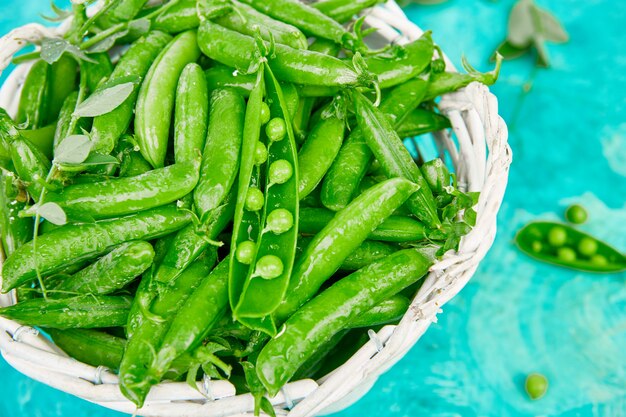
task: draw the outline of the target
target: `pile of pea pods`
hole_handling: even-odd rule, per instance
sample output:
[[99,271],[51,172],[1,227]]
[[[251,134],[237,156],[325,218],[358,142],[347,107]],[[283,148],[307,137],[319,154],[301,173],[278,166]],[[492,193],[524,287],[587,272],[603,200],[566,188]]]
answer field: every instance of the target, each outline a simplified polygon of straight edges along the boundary
[[14,119],[0,109],[0,188],[3,292],[16,291],[19,303],[0,309],[0,316],[42,329],[69,355],[93,366],[105,366],[119,374],[121,392],[140,408],[152,386],[163,380],[187,379],[191,384],[203,376],[230,380],[240,392],[252,392],[267,412],[267,395],[275,395],[288,381],[318,377],[333,370],[363,344],[367,330],[400,320],[429,268],[443,252],[453,249],[474,224],[476,195],[461,192],[442,159],[427,160],[406,150],[402,140],[449,127],[449,121],[437,111],[436,97],[476,81],[492,84],[498,71],[482,74],[468,67],[468,74],[448,72],[429,31],[411,43],[374,50],[368,47],[370,32],[356,16],[378,0],[324,0],[308,5],[295,0],[180,0],[149,8],[144,0],[111,0],[94,16],[87,17],[85,4],[72,4],[70,31],[62,38],[41,42],[41,49],[15,59],[32,62]]

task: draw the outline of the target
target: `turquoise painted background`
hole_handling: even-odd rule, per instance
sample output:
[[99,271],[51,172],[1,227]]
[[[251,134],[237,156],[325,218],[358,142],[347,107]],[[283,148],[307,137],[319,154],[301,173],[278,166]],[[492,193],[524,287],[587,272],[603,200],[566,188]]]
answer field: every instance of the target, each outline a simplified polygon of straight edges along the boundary
[[[626,274],[600,276],[574,272],[532,262],[517,252],[511,242],[515,232],[526,222],[536,218],[558,219],[567,203],[579,202],[589,209],[590,221],[582,227],[626,251],[626,32],[626,2],[613,0],[536,0],[559,16],[572,38],[568,45],[549,47],[553,65],[550,70],[535,70],[531,58],[505,63],[499,83],[492,89],[500,99],[500,112],[509,124],[514,157],[508,190],[499,218],[499,238],[469,285],[451,302],[415,348],[379,381],[363,400],[336,416],[431,416],[435,417],[626,416]],[[452,0],[443,5],[427,7],[410,6],[406,10],[409,17],[423,27],[433,29],[435,39],[456,63],[464,53],[480,69],[488,69],[486,59],[505,34],[507,15],[513,0]],[[40,417],[83,415],[110,417],[119,415],[26,379],[0,360],[0,417]],[[37,14],[48,9],[43,0],[2,0],[0,7],[0,33],[37,18]],[[546,398],[532,403],[522,390],[525,374],[536,371],[546,374],[551,384]],[[533,86],[524,94],[523,85]]]

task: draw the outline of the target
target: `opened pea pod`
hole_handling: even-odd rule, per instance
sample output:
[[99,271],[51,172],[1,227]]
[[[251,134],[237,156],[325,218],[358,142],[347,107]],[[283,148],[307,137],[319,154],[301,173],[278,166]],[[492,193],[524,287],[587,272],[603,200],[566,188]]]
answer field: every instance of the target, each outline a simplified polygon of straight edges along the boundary
[[590,235],[565,224],[555,222],[537,221],[524,226],[516,235],[515,242],[519,249],[529,256],[541,261],[564,267],[588,272],[607,273],[620,272],[626,270],[626,256],[604,242]]

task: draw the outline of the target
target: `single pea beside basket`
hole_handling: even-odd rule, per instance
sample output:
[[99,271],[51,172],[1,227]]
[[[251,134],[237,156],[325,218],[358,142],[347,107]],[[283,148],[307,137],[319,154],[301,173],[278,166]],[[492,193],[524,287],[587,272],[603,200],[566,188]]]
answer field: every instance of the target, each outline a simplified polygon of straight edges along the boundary
[[[477,214],[474,227],[460,239],[457,250],[449,250],[433,266],[399,323],[368,331],[369,340],[352,356],[319,378],[296,380],[285,385],[269,400],[277,414],[302,417],[330,413],[346,407],[357,400],[371,388],[379,376],[404,356],[433,322],[444,304],[454,297],[469,280],[491,246],[496,235],[496,218],[506,187],[511,156],[505,124],[498,114],[497,100],[484,85],[475,82],[455,92],[444,95],[438,105],[439,111],[449,119],[452,129],[434,132],[432,136],[440,158],[451,161],[460,191],[480,193],[474,209]],[[25,375],[61,390],[114,410],[148,416],[226,416],[251,415],[255,409],[255,397],[250,393],[238,394],[235,385],[229,381],[209,377],[207,373],[195,390],[184,382],[161,382],[153,387],[140,410],[120,392],[118,376],[105,367],[105,360],[98,368],[73,359],[33,328],[0,316],[0,351],[7,362]],[[405,44],[419,39],[423,32],[408,20],[398,5],[392,0],[363,11],[365,25],[376,30],[376,44]],[[34,23],[17,29],[0,39],[0,68],[5,69],[13,57],[26,43],[59,36],[68,30],[69,23],[65,22],[53,30]],[[14,116],[17,112],[20,91],[30,67],[29,63],[19,65],[14,69],[0,91],[0,106]],[[155,153],[146,158],[153,167],[162,166],[166,149],[155,149]],[[281,228],[285,223],[277,210],[275,244],[280,245],[279,239],[288,238]],[[0,307],[14,305],[17,294],[13,291],[5,295],[0,293]],[[275,183],[287,182],[291,174],[283,175],[285,170],[276,164]],[[282,99],[269,85],[268,95],[277,97],[271,110],[273,114],[283,110],[274,108]],[[260,277],[274,278],[275,263],[268,262],[268,272],[261,271]],[[246,246],[240,244],[237,248],[237,259],[247,258]],[[218,55],[223,52],[216,41],[210,53]],[[266,135],[271,139],[274,130],[279,131],[285,127],[272,126]],[[252,207],[257,201],[248,197],[244,204]],[[251,90],[249,101],[261,100]],[[135,119],[135,129],[141,129],[142,121]],[[221,29],[216,25],[209,34],[213,36]],[[306,225],[318,233],[317,226],[311,223]],[[358,101],[369,102],[363,96],[357,95]],[[300,191],[310,186],[300,184]],[[284,193],[275,198],[287,199]],[[453,65],[446,60],[448,71]],[[364,112],[371,111],[363,103]],[[285,37],[285,42],[296,42]],[[263,207],[262,194],[259,207]],[[273,175],[270,167],[268,178]]]

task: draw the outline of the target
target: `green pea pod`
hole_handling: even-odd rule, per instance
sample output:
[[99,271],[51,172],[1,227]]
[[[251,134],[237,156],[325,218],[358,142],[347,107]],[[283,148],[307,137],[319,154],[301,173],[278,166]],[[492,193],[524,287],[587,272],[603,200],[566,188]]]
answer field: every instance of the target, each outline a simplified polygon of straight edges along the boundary
[[181,198],[190,193],[198,183],[199,169],[199,160],[192,162],[178,163],[162,168],[150,171],[135,177],[115,178],[93,183],[71,185],[56,193],[49,193],[46,201],[58,203],[62,207],[76,212],[87,213],[94,218],[98,219],[115,217],[168,204]]
[[20,125],[26,125],[31,129],[36,129],[45,125],[47,115],[48,95],[48,90],[49,64],[42,60],[37,60],[29,71],[23,85],[18,107],[16,118],[16,122]]
[[122,141],[120,146],[118,146],[118,159],[121,161],[120,164],[118,177],[135,177],[146,173],[152,170],[152,166],[145,160],[135,145],[127,141]]
[[418,136],[423,134],[447,129],[451,127],[449,119],[447,117],[431,111],[423,109],[415,109],[406,116],[397,127],[398,135],[402,138]]
[[184,228],[178,232],[173,240],[156,272],[155,277],[155,282],[166,283],[171,282],[203,252],[207,249],[232,220],[235,210],[235,198],[232,192],[220,206],[204,218],[203,226],[198,229],[197,225],[192,224]]
[[[68,329],[64,330],[52,329],[46,329],[57,346],[70,356],[79,361],[94,366],[104,366],[113,371],[118,371],[124,352],[126,344],[126,340],[97,330],[79,329]],[[177,380],[187,372],[196,361],[193,354],[184,354],[172,363],[171,369],[163,376],[170,380]]]
[[167,150],[168,140],[170,130],[171,116],[174,104],[176,85],[183,70],[187,64],[195,62],[199,58],[200,53],[195,32],[189,31],[180,34],[165,47],[153,63],[141,86],[137,100],[135,120],[135,131],[142,155],[155,168],[163,167]]
[[56,300],[39,298],[26,300],[12,306],[0,308],[0,316],[12,320],[31,326],[36,326],[61,329],[78,328],[102,328],[123,326],[126,322],[131,302],[130,297],[114,296],[98,296],[89,295]]
[[53,154],[53,145],[56,126],[57,125],[53,124],[37,129],[27,130],[20,130],[21,135],[38,148],[43,154],[47,159],[51,159]]
[[207,136],[207,130],[209,111],[209,97],[206,78],[202,69],[198,64],[191,63],[184,68],[178,81],[175,106],[174,143],[174,150],[176,162],[192,162],[200,156]]
[[430,64],[433,58],[434,46],[430,31],[427,31],[418,39],[406,45],[398,46],[399,51],[392,49],[391,54],[374,55],[364,57],[368,70],[377,75],[377,78],[380,88],[389,88],[405,82],[417,76],[425,70]]
[[[108,81],[113,82],[123,77],[134,76],[145,77],[155,59],[172,38],[167,34],[156,31],[151,31],[146,36],[132,44],[117,64]],[[138,95],[138,90],[136,90],[119,106],[111,112],[94,118],[91,132],[92,140],[94,141],[93,150],[100,153],[109,154],[115,147],[118,140],[127,130],[133,117],[133,112]]]
[[142,9],[146,4],[148,0],[119,0],[115,6],[106,13],[100,16],[97,21],[98,25],[103,28],[108,28],[117,24],[120,23],[132,20],[136,16],[137,16]]
[[502,59],[499,55],[496,59],[496,64],[494,70],[485,73],[481,73],[472,68],[466,61],[463,61],[464,66],[468,73],[464,74],[454,72],[443,72],[437,73],[432,76],[428,90],[425,96],[424,101],[432,100],[441,95],[457,90],[466,86],[473,82],[478,82],[488,86],[492,85],[497,81],[502,63]]
[[[364,82],[361,76],[356,73],[349,65],[334,57],[316,52],[295,49],[285,45],[276,44],[274,54],[267,57],[269,63],[277,78],[287,82],[306,85],[340,87],[353,86]],[[228,66],[242,70],[247,72],[251,63],[256,62],[257,45],[254,38],[229,30],[209,21],[203,21],[200,26],[198,32],[198,42],[203,53],[210,58]]]
[[43,188],[42,184],[51,168],[51,163],[39,149],[29,141],[20,135],[15,138],[11,144],[11,155],[13,164],[18,175],[26,184],[27,190],[36,203],[39,199]]
[[[342,264],[339,269],[343,271],[353,271],[368,265],[373,262],[383,258],[393,253],[398,250],[398,247],[391,244],[381,242],[372,240],[366,240],[347,257]],[[297,251],[297,258],[296,262],[311,242],[314,237],[302,237],[298,240]]]
[[345,121],[333,115],[329,118],[320,120],[312,129],[298,154],[299,180],[299,198],[303,199],[313,191],[322,180],[330,168],[340,149],[343,141],[345,128]]
[[297,0],[241,0],[259,11],[279,20],[297,27],[307,35],[331,40],[349,49],[354,48],[354,35],[349,32],[340,24],[327,16],[318,10],[304,3]]
[[[230,5],[234,10],[211,19],[223,27],[254,37],[258,33],[262,39],[269,41],[271,34],[276,42],[290,46],[297,49],[307,49],[308,43],[303,33],[296,27],[270,17],[245,4],[233,0]],[[157,17],[154,21],[154,28],[170,33],[177,33],[187,30],[199,28],[200,20],[197,5],[197,0],[182,0]]]
[[22,218],[17,215],[26,205],[26,203],[17,199],[25,200],[25,196],[19,196],[19,190],[15,185],[16,178],[10,172],[0,172],[0,226],[1,248],[4,255],[8,257],[20,247],[32,239],[33,235],[33,220],[29,218]]
[[200,284],[177,313],[163,339],[162,345],[151,365],[150,374],[153,380],[160,381],[176,358],[200,345],[219,320],[225,315],[228,304],[228,281],[229,263],[228,259],[224,259]]
[[429,227],[436,227],[440,224],[435,199],[429,187],[411,156],[389,121],[370,101],[361,94],[357,92],[353,94],[358,124],[362,131],[366,142],[381,165],[388,177],[404,177],[414,182],[420,186],[420,190],[408,201],[409,207],[413,213]]
[[540,261],[564,267],[587,272],[606,273],[614,273],[626,270],[626,256],[604,242],[566,224],[543,221],[534,221],[523,227],[516,235],[515,242],[518,248],[527,255]]
[[[413,218],[404,216],[391,216],[386,219],[368,235],[369,239],[375,240],[401,243],[419,241],[425,239],[425,228],[423,224]],[[314,235],[322,231],[333,219],[337,214],[330,210],[322,208],[311,208],[307,207],[300,210],[300,217],[299,232],[305,234]]]
[[326,280],[336,272],[344,261],[368,236],[375,229],[412,195],[419,189],[417,185],[407,180],[400,178],[392,178],[374,186],[358,197],[345,208],[337,213],[333,218],[316,236],[294,268],[287,292],[287,296],[276,311],[275,316],[278,322],[284,321],[315,294]]
[[[348,137],[335,159],[323,183],[321,194],[321,199],[324,206],[336,211],[345,207],[357,194],[359,185],[366,174],[374,157],[364,137],[361,129],[357,127]],[[402,123],[409,112],[419,105],[422,100],[428,85],[427,80],[418,77],[403,84],[386,93],[380,105],[380,111],[389,117],[395,126]]]
[[[259,318],[269,316],[278,306],[284,298],[293,266],[298,233],[298,224],[299,206],[298,189],[299,185],[296,146],[286,103],[279,84],[269,66],[265,65],[267,99],[270,109],[270,116],[273,120],[282,119],[286,127],[286,135],[280,140],[274,142],[268,133],[267,147],[268,152],[264,207],[261,219],[262,230],[256,245],[255,251],[238,304],[233,311],[234,317]],[[273,259],[281,270],[267,274],[262,271],[264,260]],[[282,163],[289,172],[284,175],[273,174],[273,169]]]
[[411,303],[409,299],[401,295],[397,294],[381,302],[369,310],[357,317],[349,323],[349,328],[373,327],[396,322],[401,319],[408,309]]
[[205,73],[207,80],[209,90],[212,91],[222,89],[230,89],[247,98],[254,87],[256,80],[256,74],[243,74],[230,67],[218,64],[206,70]]
[[261,115],[265,89],[264,84],[264,66],[262,65],[257,73],[257,80],[248,100],[245,114],[240,167],[237,188],[237,197],[234,215],[232,238],[230,252],[229,279],[229,298],[231,309],[234,310],[238,304],[244,287],[249,266],[237,261],[236,251],[239,244],[245,242],[258,235],[260,219],[256,211],[245,210],[246,201],[250,188],[259,186],[259,169],[255,167],[255,155],[261,135],[261,128],[262,124]]
[[160,381],[151,379],[149,375],[149,370],[155,354],[160,348],[164,337],[171,325],[177,311],[185,304],[189,297],[210,272],[215,260],[215,256],[197,260],[179,276],[173,285],[166,287],[153,302],[149,311],[158,318],[143,321],[128,340],[120,366],[120,389],[125,396],[139,407],[141,407],[152,385]]
[[445,188],[451,186],[451,175],[445,164],[439,157],[423,164],[420,169],[423,175],[433,192],[437,194],[440,194],[444,192]]
[[320,0],[322,1],[317,1],[311,4],[311,6],[340,23],[344,23],[348,21],[365,9],[372,7],[385,1],[381,0]]
[[349,326],[351,322],[381,302],[387,299],[418,280],[426,273],[433,262],[414,248],[399,251],[356,272],[334,284],[303,306],[288,319],[283,331],[277,336],[268,342],[259,355],[257,361],[257,369],[259,377],[271,396],[275,395],[291,378],[306,359],[314,354],[315,350],[336,334]]
[[63,105],[60,111],[54,134],[53,143],[53,156],[56,156],[56,151],[62,141],[69,136],[75,134],[79,134],[82,128],[88,130],[88,124],[87,126],[88,119],[84,118],[80,118],[76,124],[75,128],[71,133],[69,130],[74,112],[76,108],[78,100],[78,92],[74,92],[69,94],[63,103]]
[[92,62],[86,61],[83,63],[84,67],[82,76],[86,77],[86,86],[90,92],[96,92],[101,83],[109,78],[113,72],[114,68],[109,55],[105,52],[102,53],[90,54],[90,58],[96,62]]
[[325,360],[338,345],[344,337],[348,334],[349,330],[344,330],[336,334],[315,350],[315,352],[304,361],[292,378],[295,381],[308,378],[313,378],[314,374],[319,371]]
[[169,234],[187,225],[191,220],[191,214],[178,210],[175,205],[169,205],[123,217],[91,223],[68,225],[64,226],[38,237],[36,250],[32,241],[22,246],[6,259],[3,265],[2,291],[6,292],[37,277],[36,269],[43,275],[54,273],[66,267],[98,256],[110,251],[113,247],[130,240],[148,240]]
[[151,266],[154,256],[154,248],[146,241],[134,241],[122,244],[89,266],[63,281],[55,290],[85,294],[92,294],[105,295],[123,288]]
[[122,357],[125,345],[125,340],[97,330],[77,329],[57,330],[59,329],[45,329],[49,333],[54,343],[66,353],[78,361],[94,366],[104,366],[113,371],[117,370]]
[[230,192],[237,176],[239,168],[240,151],[242,141],[245,110],[245,103],[243,97],[230,89],[212,91],[208,132],[203,153],[203,157],[199,180],[193,195],[196,212],[201,218],[214,210],[222,204]]
[[48,89],[46,123],[49,124],[53,123],[58,119],[60,111],[66,98],[71,93],[76,90],[77,86],[78,64],[76,60],[68,54],[64,54],[55,62],[49,68],[49,73],[48,80],[49,84]]

